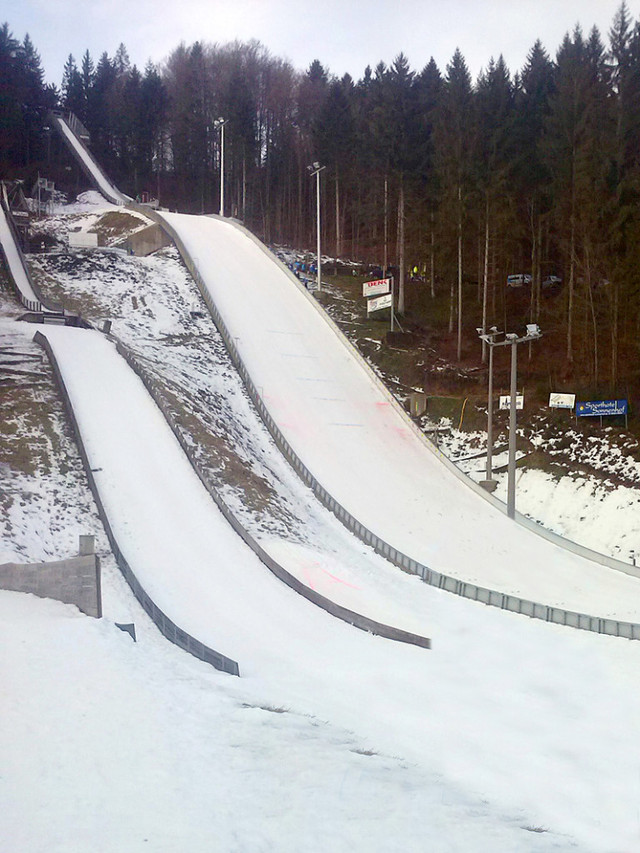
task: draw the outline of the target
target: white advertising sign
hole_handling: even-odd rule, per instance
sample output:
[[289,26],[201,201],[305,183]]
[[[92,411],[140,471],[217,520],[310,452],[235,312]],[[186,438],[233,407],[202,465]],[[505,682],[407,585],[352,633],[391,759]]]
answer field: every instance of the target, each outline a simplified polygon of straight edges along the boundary
[[390,290],[390,281],[389,277],[384,279],[369,281],[363,283],[363,296],[368,297],[388,293]]
[[367,300],[367,314],[386,308],[390,308],[392,305],[392,296],[391,293]]
[[[499,408],[502,410],[510,410],[510,395],[501,395]],[[524,395],[516,395],[516,410],[523,410],[524,404]]]
[[575,394],[555,393],[550,393],[549,402],[549,407],[567,409],[573,409],[575,405]]

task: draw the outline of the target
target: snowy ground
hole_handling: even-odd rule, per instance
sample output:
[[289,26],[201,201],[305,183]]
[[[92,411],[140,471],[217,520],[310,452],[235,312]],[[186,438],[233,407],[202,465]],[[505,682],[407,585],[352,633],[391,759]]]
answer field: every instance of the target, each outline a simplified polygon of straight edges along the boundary
[[[99,539],[105,559],[105,619],[96,622],[61,604],[0,592],[3,681],[12,687],[1,693],[0,810],[11,817],[0,826],[3,848],[19,851],[266,851],[519,851],[572,850],[623,853],[640,845],[638,726],[635,712],[640,645],[533,622],[442,594],[364,554],[380,587],[380,607],[409,619],[427,607],[435,650],[416,655],[415,701],[408,681],[404,710],[381,700],[398,678],[383,665],[389,653],[383,640],[372,644],[381,662],[375,678],[344,697],[333,697],[330,674],[324,691],[297,698],[282,683],[224,677],[163,642],[128,592]],[[324,515],[277,455],[254,415],[176,254],[169,250],[145,261],[116,254],[77,254],[77,265],[60,255],[40,256],[33,264],[91,305],[92,319],[113,319],[115,331],[163,381],[214,480],[251,530],[284,550],[305,548],[310,538],[324,542],[328,562],[306,581],[328,594],[335,566],[361,572],[362,547]],[[71,443],[42,456],[60,462],[29,471],[0,468],[0,483],[11,501],[11,525],[1,527],[3,554],[28,559],[63,556],[74,550],[78,532],[94,532],[99,525]],[[583,485],[571,492],[564,483],[555,508],[573,539],[586,534],[577,517],[590,509],[588,533],[605,542],[606,520],[593,495],[577,513],[568,511]],[[2,323],[0,347],[26,364],[39,352],[7,321]],[[52,434],[65,434],[45,368],[37,399],[52,417]],[[530,472],[532,487],[519,486],[519,505],[539,494],[542,510],[550,503],[548,487]],[[140,643],[113,629],[113,621],[135,621]],[[344,627],[344,655],[351,646],[350,629]],[[621,502],[633,506],[631,489]]]

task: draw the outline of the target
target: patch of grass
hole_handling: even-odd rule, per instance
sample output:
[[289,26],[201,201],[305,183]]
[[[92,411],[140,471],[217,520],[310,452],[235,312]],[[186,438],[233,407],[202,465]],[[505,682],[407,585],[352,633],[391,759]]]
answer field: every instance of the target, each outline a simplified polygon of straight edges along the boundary
[[0,404],[0,460],[14,470],[30,475],[38,473],[47,474],[51,469],[52,438],[55,432],[52,425],[50,412],[33,385],[20,383],[4,387]]
[[56,277],[55,272],[56,261],[60,256],[48,256],[46,260],[47,266],[53,267],[51,272],[42,266],[40,257],[34,260],[27,258],[27,264],[32,278],[44,295],[54,302],[63,305],[66,310],[79,314],[86,318],[100,316],[106,312],[98,299],[87,293],[78,294],[68,292]]
[[268,512],[280,518],[286,523],[291,519],[271,484],[264,478],[255,473],[247,463],[235,453],[232,442],[221,432],[215,432],[210,425],[205,423],[204,416],[198,413],[201,408],[205,411],[211,411],[212,407],[207,405],[207,401],[202,405],[191,396],[190,405],[192,411],[188,410],[178,392],[173,390],[167,382],[156,376],[161,393],[174,416],[179,428],[193,445],[196,454],[201,464],[212,477],[213,486],[219,487],[220,481],[240,491],[244,506],[260,513]]
[[526,465],[527,469],[533,469],[542,471],[548,474],[557,482],[570,473],[569,468],[551,459],[548,454],[540,450],[535,450],[526,456]]
[[108,242],[120,238],[134,230],[138,229],[145,224],[139,217],[134,216],[127,212],[123,211],[110,211],[98,219],[90,230],[104,236]]
[[431,421],[439,421],[442,419],[450,419],[454,427],[457,428],[460,421],[464,400],[456,397],[449,397],[433,395],[429,395],[427,399],[427,408],[426,413]]

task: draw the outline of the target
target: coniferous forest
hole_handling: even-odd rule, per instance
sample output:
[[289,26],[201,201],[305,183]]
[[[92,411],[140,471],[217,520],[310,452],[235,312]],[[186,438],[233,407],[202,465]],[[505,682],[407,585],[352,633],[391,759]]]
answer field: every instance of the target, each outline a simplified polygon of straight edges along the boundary
[[[23,179],[27,187],[41,173],[65,189],[65,171],[53,155],[47,116],[50,109],[72,110],[90,131],[92,153],[118,186],[133,197],[146,191],[166,207],[194,213],[219,211],[221,117],[225,120],[225,213],[240,218],[266,241],[304,248],[314,245],[316,183],[307,166],[322,163],[323,250],[330,255],[393,268],[400,284],[398,313],[440,304],[439,321],[457,342],[457,357],[478,344],[475,327],[495,323],[503,329],[515,320],[537,323],[554,338],[557,375],[610,396],[637,385],[640,330],[640,26],[622,3],[605,37],[595,29],[567,34],[554,55],[534,40],[523,68],[510,71],[501,57],[490,60],[475,82],[459,50],[443,70],[432,60],[422,69],[412,69],[402,53],[388,66],[367,67],[359,80],[334,77],[318,58],[302,73],[258,42],[179,45],[158,68],[150,63],[142,71],[131,64],[124,45],[112,56],[67,58],[59,88],[45,84],[39,54],[27,35],[20,43],[6,22],[0,29],[0,179]],[[520,288],[507,287],[508,275],[531,276]]]

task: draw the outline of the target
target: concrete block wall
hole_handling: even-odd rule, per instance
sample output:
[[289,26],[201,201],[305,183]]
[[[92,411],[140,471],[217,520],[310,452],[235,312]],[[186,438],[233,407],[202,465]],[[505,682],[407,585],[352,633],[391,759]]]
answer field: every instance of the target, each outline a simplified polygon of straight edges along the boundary
[[164,247],[173,245],[173,241],[169,237],[158,224],[153,224],[148,227],[143,229],[128,236],[125,242],[125,246],[130,253],[136,256],[146,256]]
[[57,561],[25,564],[9,563],[0,565],[0,589],[21,592],[32,593],[40,597],[55,599],[65,603],[75,605],[85,614],[97,618],[102,617],[101,582],[101,574],[99,558],[93,553]]

